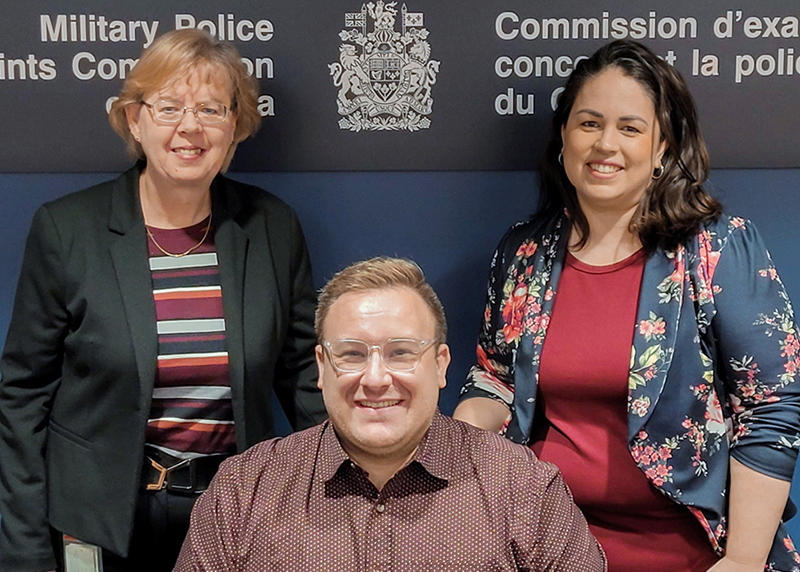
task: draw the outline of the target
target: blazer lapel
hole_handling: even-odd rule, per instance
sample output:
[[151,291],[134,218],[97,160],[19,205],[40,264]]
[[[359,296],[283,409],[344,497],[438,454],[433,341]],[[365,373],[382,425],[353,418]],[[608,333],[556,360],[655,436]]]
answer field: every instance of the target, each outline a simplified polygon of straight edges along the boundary
[[152,290],[152,281],[148,264],[147,240],[138,197],[139,168],[133,168],[118,179],[112,191],[111,215],[109,221],[109,230],[116,236],[109,247],[118,286],[120,291],[135,355],[140,383],[140,402],[142,411],[148,411],[154,385],[157,357],[157,341],[155,307]]
[[225,192],[225,180],[218,176],[212,185],[212,206],[215,244],[218,254],[221,286],[226,329],[226,340],[229,359],[228,362],[237,439],[237,443],[241,449],[246,435],[244,399],[245,358],[244,353],[244,296],[246,263],[249,241],[248,237],[235,218],[240,206],[236,201],[235,195]]
[[506,432],[508,438],[517,443],[527,444],[529,440],[535,412],[541,353],[554,303],[556,290],[565,259],[569,235],[569,225],[564,217],[559,217],[552,223],[548,224],[543,234],[535,237],[538,245],[534,258],[526,308],[537,309],[525,317],[533,326],[526,329],[519,342],[515,359],[515,377],[514,414]]
[[651,416],[663,390],[674,353],[684,295],[686,252],[682,246],[675,253],[667,253],[662,250],[656,251],[646,262],[641,286],[639,303],[633,341],[629,374],[628,401],[628,439],[634,439]]

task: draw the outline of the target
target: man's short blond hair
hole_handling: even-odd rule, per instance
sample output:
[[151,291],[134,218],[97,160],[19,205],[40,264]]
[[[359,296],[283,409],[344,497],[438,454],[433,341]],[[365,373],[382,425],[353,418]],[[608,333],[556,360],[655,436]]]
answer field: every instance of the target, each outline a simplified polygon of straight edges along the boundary
[[315,315],[315,329],[318,340],[322,341],[325,320],[332,306],[342,295],[353,292],[397,288],[409,288],[418,294],[429,308],[434,318],[436,340],[440,343],[446,342],[447,326],[443,307],[433,288],[427,283],[420,267],[412,261],[406,259],[387,257],[378,257],[354,263],[334,275],[321,291]]

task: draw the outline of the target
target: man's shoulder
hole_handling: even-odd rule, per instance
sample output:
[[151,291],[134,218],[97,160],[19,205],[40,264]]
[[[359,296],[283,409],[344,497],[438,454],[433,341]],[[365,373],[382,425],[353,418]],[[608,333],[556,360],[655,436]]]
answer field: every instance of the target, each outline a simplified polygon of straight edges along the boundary
[[553,466],[539,460],[530,448],[512,442],[499,434],[481,429],[464,422],[442,415],[442,422],[443,430],[447,432],[449,441],[451,445],[452,455],[469,459],[479,472],[488,471],[496,477],[506,478],[539,472],[549,472]]
[[301,471],[310,471],[316,457],[315,451],[319,448],[320,440],[326,424],[321,424],[286,436],[266,440],[256,444],[245,451],[226,460],[220,467],[218,474],[218,479],[242,481],[250,479],[257,475],[268,471],[274,476],[287,475]]

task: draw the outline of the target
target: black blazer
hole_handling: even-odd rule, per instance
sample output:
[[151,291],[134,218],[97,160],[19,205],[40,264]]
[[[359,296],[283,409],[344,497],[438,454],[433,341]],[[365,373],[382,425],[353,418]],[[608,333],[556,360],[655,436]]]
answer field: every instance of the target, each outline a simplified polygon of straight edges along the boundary
[[[115,179],[44,205],[37,211],[30,230],[0,371],[0,570],[51,570],[54,566],[49,526],[122,555],[127,555],[142,467],[145,432],[157,366],[156,320],[144,225],[138,198],[139,166]],[[304,237],[295,214],[286,204],[262,190],[218,176],[211,187],[213,222],[223,296],[237,444],[239,451],[274,434],[270,398],[273,388],[295,429],[311,426],[326,417],[316,382],[313,319],[315,295]]]

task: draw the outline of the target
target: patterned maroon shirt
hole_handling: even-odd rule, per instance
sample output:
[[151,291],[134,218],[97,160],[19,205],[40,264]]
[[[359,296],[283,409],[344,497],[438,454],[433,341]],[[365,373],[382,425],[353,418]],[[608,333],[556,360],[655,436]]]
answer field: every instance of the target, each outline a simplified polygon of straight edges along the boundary
[[369,481],[366,473],[347,458],[329,422],[282,439],[268,440],[225,462],[208,490],[199,498],[192,515],[192,523],[175,570],[179,571],[279,571],[283,572],[334,571],[557,571],[605,571],[605,557],[554,466],[537,460],[531,450],[437,413],[412,460],[379,491]]

